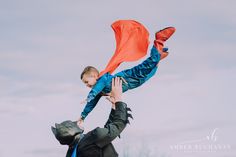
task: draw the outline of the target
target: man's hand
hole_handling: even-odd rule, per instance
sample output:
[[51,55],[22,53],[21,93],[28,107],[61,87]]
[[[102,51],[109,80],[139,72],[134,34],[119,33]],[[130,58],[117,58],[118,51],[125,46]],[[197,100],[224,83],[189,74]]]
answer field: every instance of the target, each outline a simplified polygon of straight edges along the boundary
[[122,101],[122,80],[118,77],[116,77],[112,79],[112,88],[111,92],[107,98],[113,105],[112,104],[112,108],[115,108],[115,103],[119,101]]

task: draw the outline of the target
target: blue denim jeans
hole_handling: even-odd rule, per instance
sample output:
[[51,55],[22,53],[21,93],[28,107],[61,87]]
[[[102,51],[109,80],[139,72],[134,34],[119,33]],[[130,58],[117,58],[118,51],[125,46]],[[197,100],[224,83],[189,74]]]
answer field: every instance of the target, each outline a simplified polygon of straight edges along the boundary
[[148,80],[156,73],[157,69],[157,64],[159,63],[160,59],[160,54],[157,49],[153,46],[151,50],[150,57],[149,57],[140,64],[130,69],[127,69],[116,74],[114,75],[116,76],[123,77],[126,81],[129,84],[123,84],[123,92],[124,92],[130,89],[136,88],[140,86],[145,82]]

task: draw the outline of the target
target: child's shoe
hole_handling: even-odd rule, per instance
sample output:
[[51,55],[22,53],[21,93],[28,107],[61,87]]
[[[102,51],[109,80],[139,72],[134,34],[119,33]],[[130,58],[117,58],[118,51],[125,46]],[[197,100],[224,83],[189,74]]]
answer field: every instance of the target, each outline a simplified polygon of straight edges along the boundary
[[176,29],[173,27],[169,27],[165,28],[155,33],[155,38],[156,40],[160,40],[161,42],[165,42],[167,40],[172,36]]
[[155,36],[154,45],[157,49],[161,55],[161,59],[163,59],[168,56],[168,52],[165,52],[163,46],[164,48],[164,42],[170,38],[172,36],[176,29],[173,27],[168,27],[166,28],[165,28],[155,33]]
[[163,49],[164,45],[163,42],[159,40],[154,40],[154,45],[156,49],[157,49],[160,54],[164,53],[163,52],[164,47]]
[[167,47],[164,47],[163,42],[157,41],[159,40],[154,40],[154,45],[158,51],[161,55],[160,61],[161,60],[167,57],[169,53],[168,52],[167,53],[168,49]]

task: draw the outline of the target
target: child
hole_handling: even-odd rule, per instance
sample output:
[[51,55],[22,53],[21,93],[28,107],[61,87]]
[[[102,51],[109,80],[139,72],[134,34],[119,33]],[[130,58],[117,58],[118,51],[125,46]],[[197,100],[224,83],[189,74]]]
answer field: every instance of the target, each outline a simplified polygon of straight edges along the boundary
[[130,69],[127,69],[120,72],[114,75],[109,74],[111,73],[106,73],[100,77],[99,76],[99,71],[95,68],[91,66],[86,67],[82,73],[81,74],[81,80],[85,83],[87,87],[92,88],[88,95],[86,100],[83,102],[87,103],[82,113],[78,122],[79,125],[81,125],[83,121],[86,117],[93,109],[94,108],[101,97],[102,96],[107,95],[111,90],[111,84],[112,78],[117,77],[118,77],[122,78],[123,82],[122,88],[124,92],[131,89],[136,88],[140,86],[149,79],[156,73],[158,66],[159,61],[164,58],[168,55],[167,48],[163,48],[164,46],[164,42],[169,39],[171,35],[175,32],[175,28],[173,27],[168,27],[164,29],[157,32],[156,31],[155,37],[154,44],[151,50],[150,57],[149,57],[140,64]]

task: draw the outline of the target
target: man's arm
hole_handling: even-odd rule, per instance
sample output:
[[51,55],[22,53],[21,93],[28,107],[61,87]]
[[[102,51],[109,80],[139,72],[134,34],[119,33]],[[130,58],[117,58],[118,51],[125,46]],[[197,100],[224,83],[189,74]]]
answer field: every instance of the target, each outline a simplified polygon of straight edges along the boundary
[[94,135],[96,135],[96,139],[98,139],[94,142],[100,147],[102,147],[110,143],[118,136],[119,136],[126,126],[128,122],[128,115],[127,110],[128,112],[127,105],[123,102],[116,102],[115,104],[116,106],[116,110],[112,109],[111,113],[109,117],[110,117],[104,128],[96,128],[94,131]]
[[107,122],[104,128],[97,128],[94,130],[93,131],[93,135],[97,136],[96,137],[95,139],[96,139],[95,143],[100,147],[102,147],[108,144],[118,136],[124,129],[125,128],[128,121],[128,117],[132,117],[131,115],[126,112],[130,110],[124,102],[122,102],[122,80],[121,82],[120,78],[116,78],[112,80],[112,89],[110,97],[111,97],[110,101],[112,102],[112,109]]

